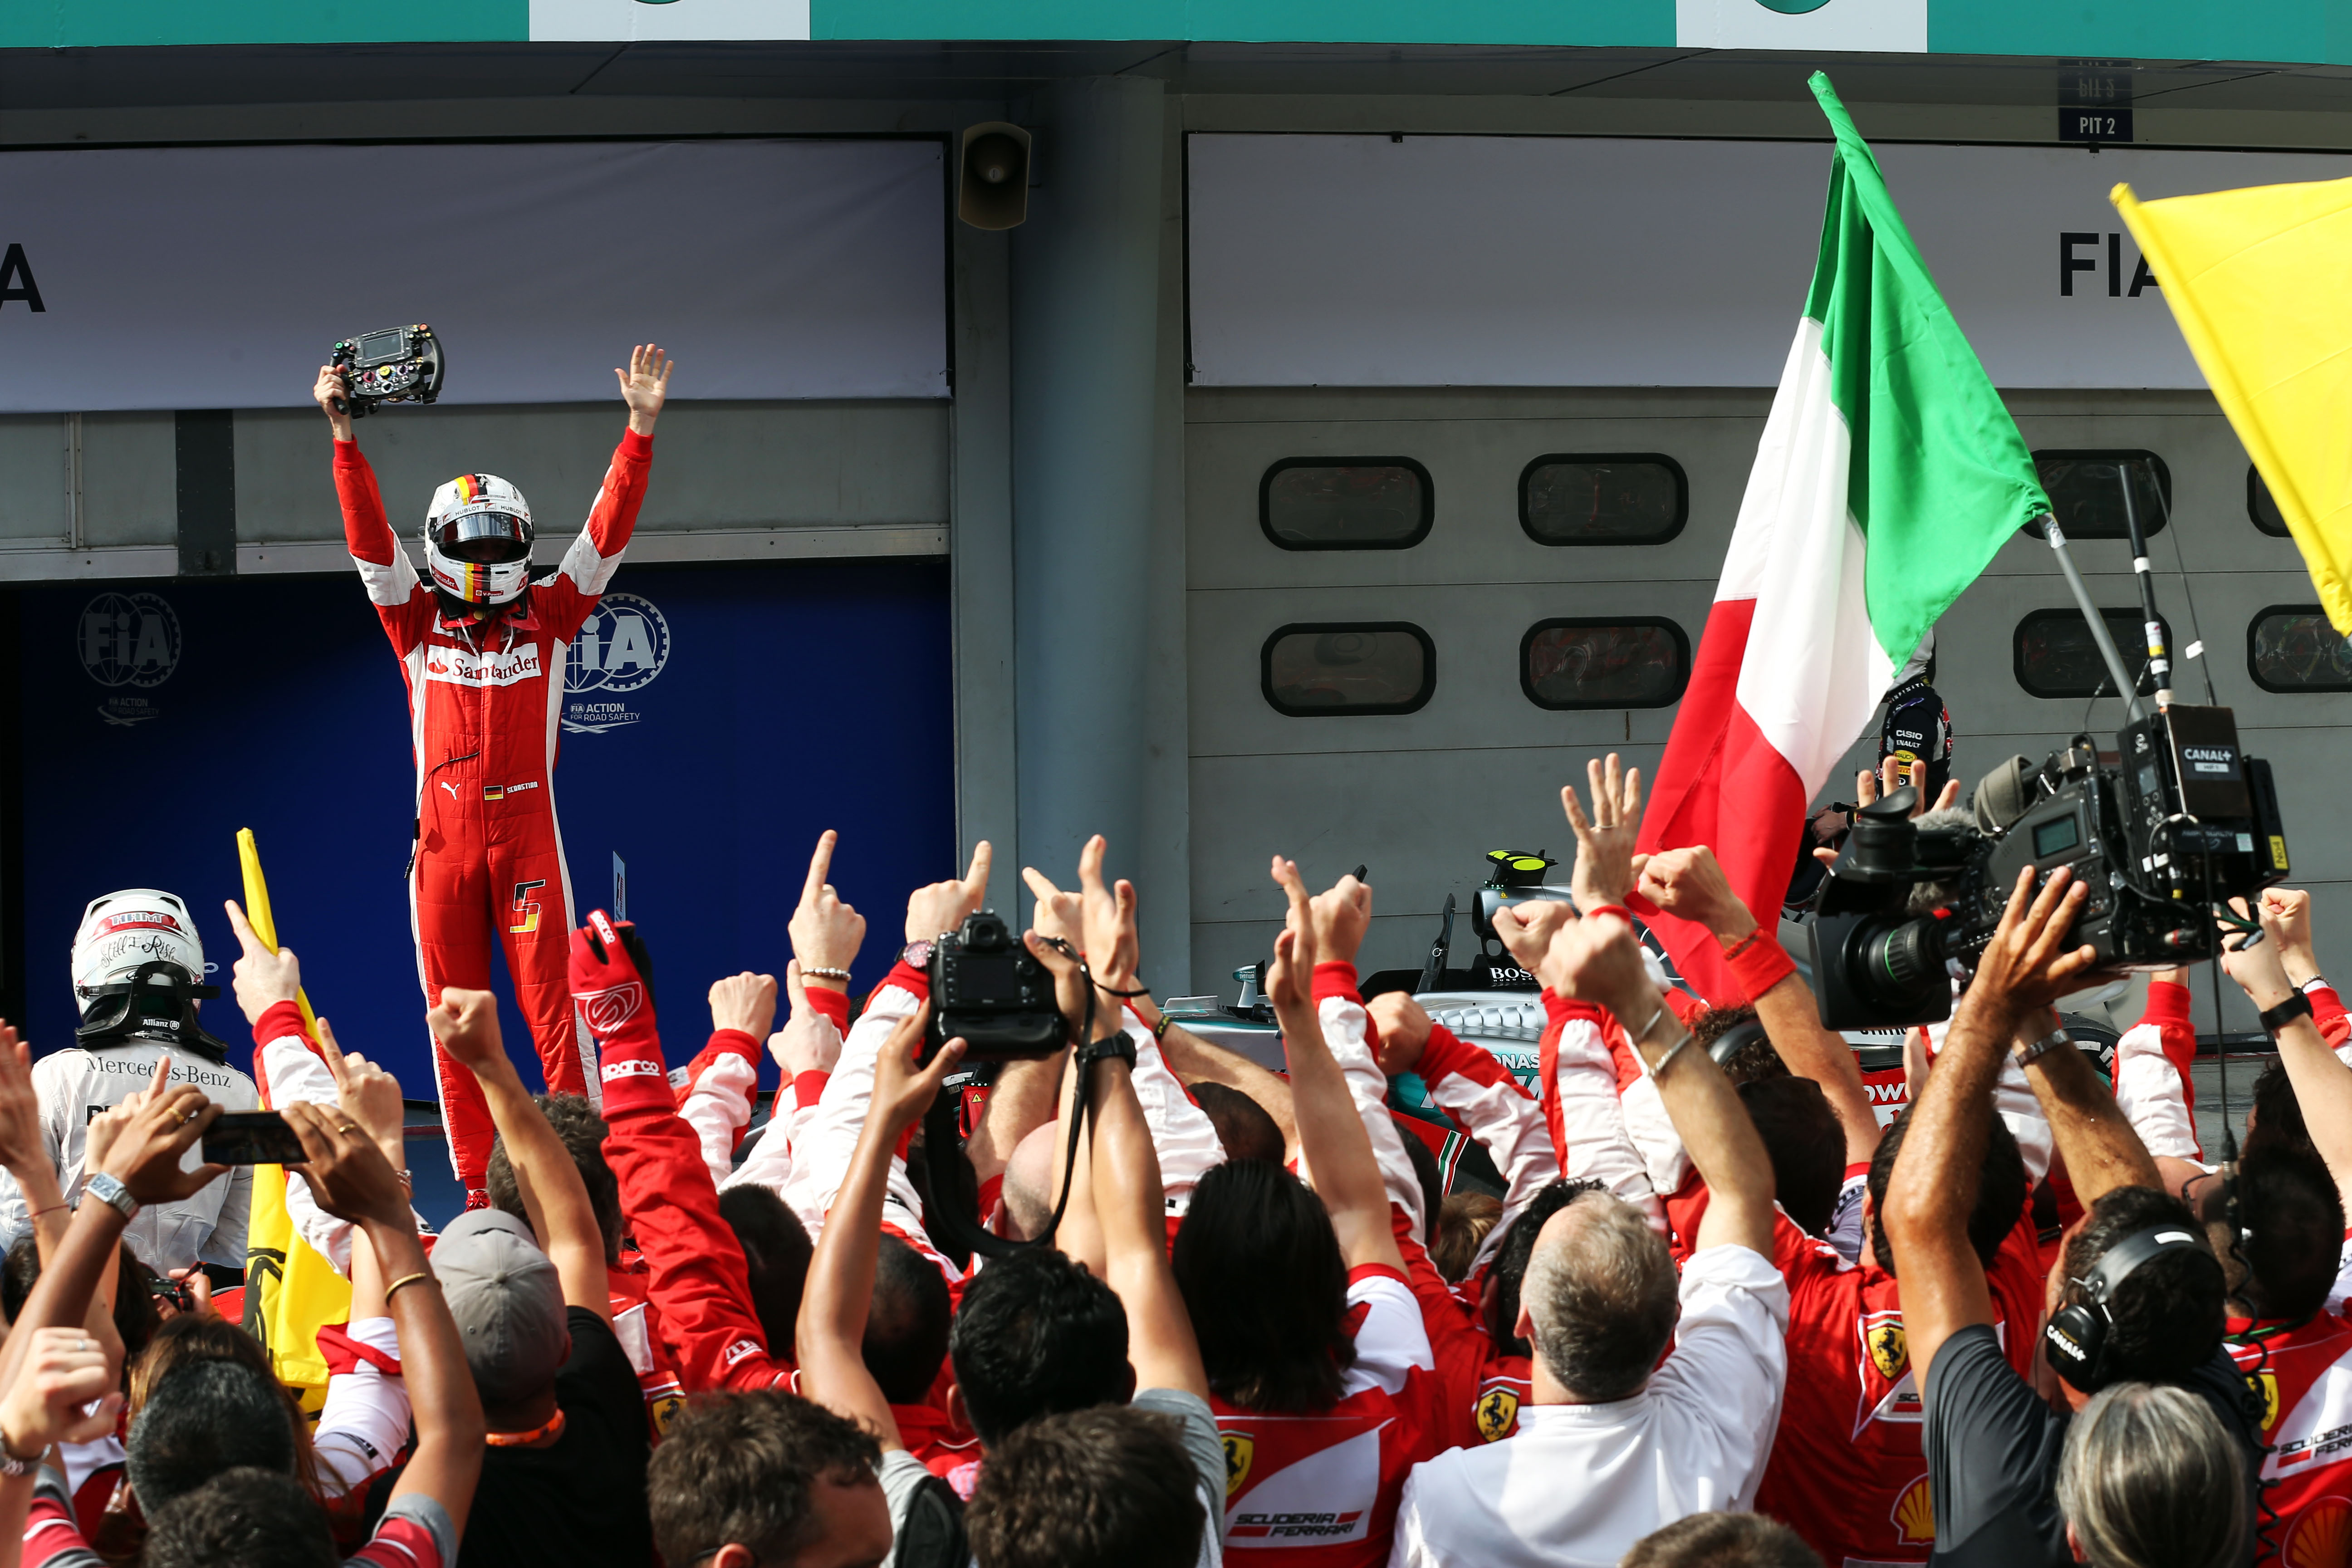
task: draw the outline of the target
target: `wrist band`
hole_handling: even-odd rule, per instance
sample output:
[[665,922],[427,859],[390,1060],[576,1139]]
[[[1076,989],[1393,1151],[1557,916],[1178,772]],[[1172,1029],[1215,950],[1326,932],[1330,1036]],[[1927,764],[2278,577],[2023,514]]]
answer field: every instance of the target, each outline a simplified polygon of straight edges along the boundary
[[2315,1015],[2312,1004],[2306,994],[2297,991],[2277,1005],[2261,1012],[2258,1016],[2263,1026],[2274,1039],[2283,1028],[2298,1018],[2311,1018]]
[[1589,918],[1603,914],[1612,914],[1624,921],[1630,925],[1634,923],[1634,918],[1629,910],[1620,904],[1605,903],[1580,911],[1584,917]]
[[1750,1001],[1759,997],[1794,972],[1795,964],[1773,934],[1760,925],[1739,947],[1726,954],[1727,965],[1738,986]]
[[1755,926],[1745,935],[1723,949],[1723,955],[1727,961],[1736,959],[1746,952],[1765,934],[1764,928],[1759,924]]
[[[27,1216],[28,1220],[35,1219],[47,1213],[70,1209],[71,1205],[65,1202],[61,1202],[35,1210]],[[0,1452],[5,1452],[5,1448],[0,1447]]]
[[1170,1015],[1164,1012],[1159,1012],[1150,1028],[1155,1042],[1164,1041],[1164,1036],[1171,1021]]
[[849,970],[845,968],[810,966],[803,966],[802,972],[804,978],[814,978],[836,981],[846,984],[851,977]]
[[2307,994],[2315,988],[2327,988],[2329,984],[2323,976],[2315,974],[2312,978],[2295,988]]
[[384,1300],[388,1310],[393,1299],[401,1289],[420,1282],[435,1282],[435,1278],[428,1270],[412,1273],[394,1281],[384,1289]]
[[2063,1045],[2072,1044],[2071,1037],[2063,1027],[2053,1031],[2028,1046],[2011,1048],[2013,1057],[2021,1068],[2029,1066],[2052,1050]]

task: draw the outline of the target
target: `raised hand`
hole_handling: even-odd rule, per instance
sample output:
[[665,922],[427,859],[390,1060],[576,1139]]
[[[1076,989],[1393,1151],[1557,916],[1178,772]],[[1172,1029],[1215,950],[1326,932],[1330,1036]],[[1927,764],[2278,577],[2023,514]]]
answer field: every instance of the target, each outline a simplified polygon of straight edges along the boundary
[[[142,1094],[110,1139],[101,1168],[122,1183],[135,1200],[143,1205],[179,1201],[194,1194],[227,1172],[226,1165],[205,1163],[189,1172],[181,1169],[181,1159],[224,1110],[193,1085],[160,1086]],[[169,1068],[159,1061],[159,1075]]]
[[13,1027],[0,1021],[0,1167],[12,1171],[47,1162],[46,1140],[40,1124],[38,1097],[31,1079],[29,1048]]
[[788,962],[784,981],[791,1010],[784,1027],[769,1037],[768,1047],[788,1082],[809,1071],[832,1073],[843,1046],[842,1036],[830,1018],[810,1005],[797,961]]
[[966,1043],[961,1037],[948,1040],[928,1066],[918,1070],[914,1059],[923,1042],[929,1009],[928,1000],[897,1026],[877,1054],[870,1116],[879,1116],[894,1138],[919,1122],[934,1100],[946,1077],[953,1072],[964,1055]]
[[[349,410],[349,376],[346,368],[331,364],[321,364],[313,389],[313,398],[329,419],[336,440],[350,440],[352,436],[352,419]],[[338,400],[343,404],[340,410],[337,405]]]
[[1640,858],[1638,889],[1658,909],[1702,924],[1717,936],[1735,940],[1754,930],[1758,922],[1727,882],[1727,878],[1708,847],[1696,846],[1658,852]]
[[1578,919],[1575,910],[1556,899],[1531,900],[1497,910],[1492,919],[1496,935],[1520,968],[1536,974],[1551,945],[1554,935],[1564,926]]
[[226,901],[225,909],[243,952],[232,967],[234,996],[250,1026],[258,1024],[265,1011],[278,1003],[294,1001],[300,992],[299,963],[291,952],[281,947],[273,952],[258,937],[243,910],[235,900]]
[[1372,905],[1372,889],[1350,873],[1323,893],[1310,899],[1307,911],[1313,926],[1315,963],[1353,962],[1369,926]]
[[655,345],[648,343],[633,347],[628,370],[614,369],[622,397],[629,409],[628,427],[637,435],[650,437],[666,400],[674,363]]
[[329,1020],[322,1016],[316,1021],[320,1051],[338,1089],[338,1106],[349,1119],[360,1124],[396,1169],[404,1166],[404,1102],[398,1081],[386,1070],[360,1054],[345,1054],[340,1047]]
[[1097,834],[1082,848],[1079,868],[1084,937],[1078,945],[1088,956],[1090,971],[1097,984],[1110,992],[1136,989],[1139,957],[1135,890],[1131,883],[1122,879],[1113,886],[1106,885],[1100,873],[1108,842]]
[[397,1171],[365,1128],[341,1110],[297,1101],[285,1107],[282,1113],[302,1145],[307,1161],[302,1173],[320,1207],[338,1217],[358,1223],[370,1222],[398,1228],[411,1228],[415,1223]]
[[2035,868],[2022,868],[1995,933],[1979,960],[1974,976],[1964,994],[1961,1005],[1985,1014],[2005,1039],[2022,1020],[2083,984],[2096,953],[2089,945],[2070,946],[2066,941],[2087,890],[2065,867],[2055,869],[2038,896],[2034,890]]
[[505,1058],[495,996],[489,992],[453,987],[443,989],[440,1005],[429,1010],[426,1018],[429,1032],[449,1058],[478,1075]]
[[11,1456],[31,1458],[59,1443],[89,1441],[114,1431],[123,1401],[116,1372],[100,1342],[79,1327],[47,1327],[34,1330],[31,1345],[5,1395],[0,1395],[0,1437]]
[[775,976],[745,972],[714,982],[709,993],[714,1031],[732,1029],[761,1039],[771,1031],[776,1011],[778,985]]
[[2312,946],[2311,896],[2306,890],[2273,887],[2263,891],[2260,901],[2262,923],[2281,947],[2281,957],[2290,981],[2299,986],[2319,977],[2320,972]]
[[1084,908],[1080,892],[1064,890],[1034,868],[1024,868],[1021,877],[1034,897],[1033,928],[1038,935],[1063,940],[1080,952],[1085,952]]
[[1592,917],[1569,921],[1558,926],[1535,972],[1545,987],[1559,997],[1597,1003],[1616,1016],[1629,1030],[1641,1030],[1656,1003],[1656,990],[1649,976],[1631,923],[1606,912]]
[[[828,879],[830,862],[837,842],[837,834],[830,828],[821,835],[811,860],[802,896],[788,924],[788,935],[806,984],[844,992],[848,988],[846,974],[862,945],[866,925],[865,918],[840,899]],[[819,969],[842,972],[839,975],[809,973]]]
[[969,870],[963,879],[942,881],[917,889],[909,898],[905,929],[907,942],[929,941],[958,929],[965,917],[980,909],[985,899],[992,857],[991,845],[984,839],[975,845]]
[[1415,1070],[1434,1023],[1426,1009],[1407,992],[1384,992],[1366,1001],[1366,1011],[1378,1034],[1377,1063],[1382,1075],[1391,1077]]
[[[1285,931],[1276,938],[1273,962],[1268,967],[1265,994],[1279,1016],[1286,1012],[1314,1020],[1313,972],[1321,956],[1312,903],[1295,862],[1276,855],[1271,863],[1271,877],[1283,889],[1288,901]],[[1354,881],[1343,878],[1342,888]]]
[[1641,776],[1638,769],[1622,770],[1618,753],[1611,752],[1604,760],[1588,761],[1588,776],[1593,808],[1588,819],[1572,785],[1561,787],[1562,805],[1579,845],[1570,879],[1571,891],[1580,910],[1619,904],[1635,883],[1632,859],[1641,816]]

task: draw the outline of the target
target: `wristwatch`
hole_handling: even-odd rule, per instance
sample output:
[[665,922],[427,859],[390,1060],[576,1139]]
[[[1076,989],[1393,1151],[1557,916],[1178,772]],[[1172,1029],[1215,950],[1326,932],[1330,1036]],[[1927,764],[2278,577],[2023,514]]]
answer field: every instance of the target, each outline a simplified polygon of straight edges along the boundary
[[2277,1005],[2259,1013],[2259,1020],[2264,1029],[2274,1038],[2283,1028],[2298,1017],[2311,1017],[2314,1012],[2313,1005],[2307,994],[2297,990]]
[[936,942],[930,939],[919,939],[905,944],[900,955],[900,962],[914,969],[927,971]]
[[2012,1047],[2012,1055],[2021,1068],[2030,1065],[2050,1051],[2063,1045],[2072,1044],[2071,1037],[2063,1027],[2053,1031],[2030,1044]]
[[84,1194],[115,1208],[127,1221],[135,1216],[141,1206],[121,1182],[110,1173],[101,1171],[89,1175],[84,1184]]

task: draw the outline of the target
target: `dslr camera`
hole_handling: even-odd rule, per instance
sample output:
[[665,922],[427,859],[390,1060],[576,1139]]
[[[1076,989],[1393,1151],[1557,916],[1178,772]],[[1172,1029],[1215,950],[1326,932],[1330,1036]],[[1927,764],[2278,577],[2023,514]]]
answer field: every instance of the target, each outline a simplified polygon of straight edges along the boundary
[[2290,868],[2270,764],[2242,753],[2231,709],[2171,704],[2123,728],[2116,752],[2105,755],[2083,734],[2038,767],[2015,756],[1977,784],[1969,825],[1921,827],[1911,817],[1917,794],[1908,786],[1858,812],[1845,846],[1821,885],[1810,933],[1813,978],[1824,1026],[1839,1029],[1902,1027],[1948,1017],[1953,980],[1967,981],[1995,931],[2021,868],[2033,867],[2038,887],[2062,866],[2089,889],[2071,931],[2072,942],[2094,947],[2098,969],[2168,967],[2211,956],[2218,939],[2214,906],[2282,880]]
[[968,916],[956,931],[940,936],[933,945],[929,966],[931,1011],[922,1058],[927,1063],[949,1039],[960,1037],[967,1040],[967,1062],[1039,1058],[1050,1055],[1066,1044],[1068,1030],[1056,1003],[1052,978],[997,913],[982,910]]
[[345,370],[349,390],[344,411],[353,418],[362,417],[380,405],[407,403],[432,405],[437,400],[446,367],[446,355],[429,326],[418,324],[368,332],[335,344],[330,363]]

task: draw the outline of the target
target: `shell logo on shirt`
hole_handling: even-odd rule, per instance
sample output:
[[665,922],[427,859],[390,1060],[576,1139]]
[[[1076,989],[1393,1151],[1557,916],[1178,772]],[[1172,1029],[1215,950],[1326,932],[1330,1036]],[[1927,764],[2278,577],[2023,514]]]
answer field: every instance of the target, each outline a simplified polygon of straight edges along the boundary
[[1889,1516],[1895,1528],[1899,1543],[1913,1546],[1932,1546],[1936,1540],[1932,1496],[1927,1474],[1923,1473],[1910,1483],[1898,1496]]
[[2352,1546],[2352,1500],[2331,1495],[2305,1506],[2294,1521],[2280,1553],[2284,1568],[2345,1568],[2347,1546]]

